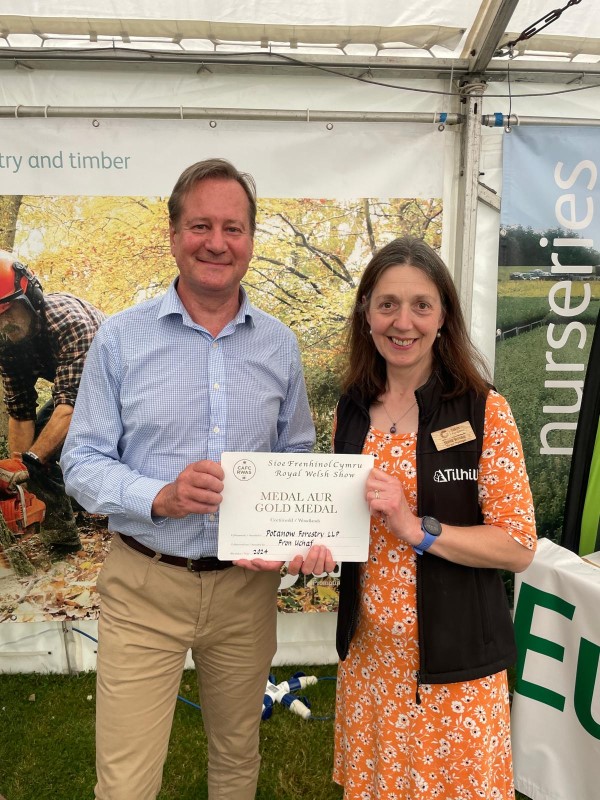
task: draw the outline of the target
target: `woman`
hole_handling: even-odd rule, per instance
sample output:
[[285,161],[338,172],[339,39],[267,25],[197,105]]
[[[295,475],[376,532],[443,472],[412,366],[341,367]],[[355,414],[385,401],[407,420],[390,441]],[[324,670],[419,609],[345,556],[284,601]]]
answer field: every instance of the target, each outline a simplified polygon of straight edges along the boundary
[[343,564],[337,639],[340,662],[337,699],[334,780],[344,787],[344,800],[429,800],[433,798],[514,798],[506,668],[516,659],[512,623],[499,568],[519,572],[530,564],[536,544],[533,506],[519,435],[508,404],[485,380],[485,365],[470,342],[450,274],[438,255],[420,239],[403,237],[382,248],[368,264],[359,286],[348,332],[348,361],[342,397],[336,411],[335,452],[373,454],[377,463],[366,483],[366,497],[371,513],[370,557],[365,565]]

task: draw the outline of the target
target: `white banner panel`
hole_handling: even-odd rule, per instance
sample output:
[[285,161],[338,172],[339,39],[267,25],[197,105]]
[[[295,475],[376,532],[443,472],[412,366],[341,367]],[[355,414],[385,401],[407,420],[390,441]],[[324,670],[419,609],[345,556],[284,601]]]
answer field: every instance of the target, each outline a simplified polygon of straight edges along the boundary
[[239,169],[250,172],[257,182],[259,197],[355,198],[360,197],[442,197],[444,142],[437,129],[415,124],[373,123],[320,123],[228,121],[213,122],[190,120],[97,120],[18,119],[1,121],[0,160],[1,194],[148,196],[168,196],[180,172],[190,164],[209,157],[222,157],[232,161]]
[[512,736],[514,756],[515,786],[533,800],[593,800],[599,796],[600,730],[600,684],[598,677],[600,650],[600,631],[598,611],[600,607],[600,569],[547,539],[541,539],[533,563],[526,571],[516,576],[515,597],[515,628],[519,653],[516,684],[512,709]]
[[[71,673],[96,670],[98,620],[86,619],[70,623],[49,622],[7,623],[0,625],[0,673]],[[335,646],[336,614],[323,613],[319,614],[279,614],[277,621],[277,650],[272,662],[273,668],[289,665],[335,664],[338,659]],[[185,669],[195,669],[190,650],[186,658]]]

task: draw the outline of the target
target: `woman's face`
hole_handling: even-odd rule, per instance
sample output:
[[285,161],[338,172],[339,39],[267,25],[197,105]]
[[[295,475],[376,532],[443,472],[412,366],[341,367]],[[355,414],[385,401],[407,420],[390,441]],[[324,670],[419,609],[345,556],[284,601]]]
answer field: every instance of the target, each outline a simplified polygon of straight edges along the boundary
[[387,363],[388,368],[415,371],[424,379],[429,375],[433,363],[432,349],[437,333],[444,321],[441,299],[436,285],[422,270],[408,265],[389,267],[381,276],[374,288],[366,312],[375,346]]

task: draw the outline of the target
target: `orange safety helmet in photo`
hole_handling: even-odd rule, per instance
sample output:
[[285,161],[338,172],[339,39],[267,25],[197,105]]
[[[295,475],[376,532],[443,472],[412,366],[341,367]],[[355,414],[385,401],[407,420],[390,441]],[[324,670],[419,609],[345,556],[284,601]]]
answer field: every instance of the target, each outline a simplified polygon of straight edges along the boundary
[[20,298],[26,298],[34,309],[38,311],[42,304],[43,300],[42,288],[38,280],[30,270],[14,258],[12,254],[6,251],[0,250],[0,314],[4,313],[14,301]]

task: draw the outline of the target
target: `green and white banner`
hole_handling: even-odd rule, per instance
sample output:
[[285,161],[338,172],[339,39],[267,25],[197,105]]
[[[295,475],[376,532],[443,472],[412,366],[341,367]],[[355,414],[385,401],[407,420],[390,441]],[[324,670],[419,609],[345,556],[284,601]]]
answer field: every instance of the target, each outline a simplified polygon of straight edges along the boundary
[[600,795],[600,678],[599,674],[600,648],[600,627],[597,622],[600,605],[600,558],[595,565],[547,539],[540,541],[534,561],[526,571],[516,576],[514,621],[519,655],[512,709],[512,737],[516,788],[534,800],[592,800]]

